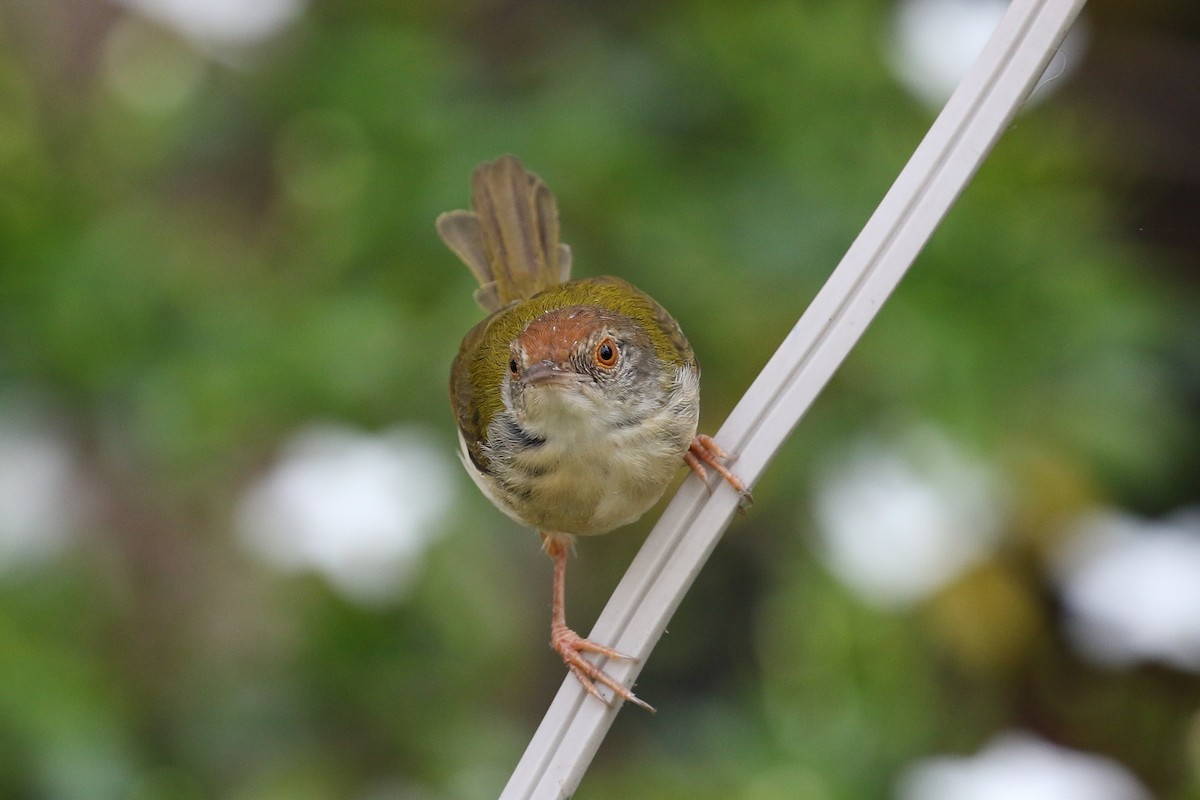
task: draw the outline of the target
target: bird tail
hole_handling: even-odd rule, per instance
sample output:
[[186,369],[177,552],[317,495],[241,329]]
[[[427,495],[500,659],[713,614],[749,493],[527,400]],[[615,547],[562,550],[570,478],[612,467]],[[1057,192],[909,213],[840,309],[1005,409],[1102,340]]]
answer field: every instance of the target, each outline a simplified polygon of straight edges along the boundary
[[516,157],[508,155],[476,167],[472,176],[471,211],[459,210],[440,214],[435,226],[443,242],[469,267],[481,286],[475,293],[475,301],[488,313],[570,279],[571,253],[569,246],[560,242],[557,205],[553,194],[537,175],[526,170]]

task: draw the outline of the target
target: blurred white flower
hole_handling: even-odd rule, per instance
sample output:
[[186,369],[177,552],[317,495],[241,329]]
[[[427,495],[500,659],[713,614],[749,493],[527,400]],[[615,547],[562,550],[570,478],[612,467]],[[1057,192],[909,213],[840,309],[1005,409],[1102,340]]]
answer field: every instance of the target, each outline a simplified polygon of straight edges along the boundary
[[[1008,7],[1008,0],[899,0],[895,9],[888,47],[888,60],[898,79],[922,102],[934,108],[941,108],[980,54]],[[1083,54],[1085,40],[1083,24],[1077,23],[1067,36],[1031,95],[1032,99],[1039,99],[1077,66]]]
[[308,0],[117,0],[122,4],[174,29],[181,35],[197,44],[250,44],[267,39],[277,34],[303,12]]
[[1067,632],[1082,654],[1100,664],[1123,665],[1151,659],[1192,671],[1200,671],[1200,508],[1156,523],[1113,512],[1096,513],[1077,522],[1074,534],[1056,559],[1055,570],[1067,616]]
[[897,795],[900,800],[1148,800],[1152,796],[1132,774],[1121,765],[1107,758],[1063,748],[1025,733],[1005,733],[995,738],[975,757],[934,757],[917,762],[900,777]]
[[89,493],[81,480],[75,453],[66,438],[51,425],[33,413],[7,410],[0,416],[0,574],[26,564],[43,562],[58,554],[76,532],[86,506]]
[[1004,509],[996,479],[983,464],[970,461],[938,433],[925,429],[908,437],[897,448],[862,444],[846,463],[828,471],[816,490],[815,509],[822,556],[831,570],[867,602],[882,608],[902,607],[918,602],[988,555],[999,535]]
[[243,544],[264,562],[288,573],[315,569],[347,597],[364,602],[379,602],[402,592],[421,564],[425,548],[443,531],[439,519],[448,511],[455,485],[450,457],[421,431],[408,426],[374,436],[338,426],[316,426],[299,431],[286,445],[278,465],[247,492],[237,511],[236,526]]

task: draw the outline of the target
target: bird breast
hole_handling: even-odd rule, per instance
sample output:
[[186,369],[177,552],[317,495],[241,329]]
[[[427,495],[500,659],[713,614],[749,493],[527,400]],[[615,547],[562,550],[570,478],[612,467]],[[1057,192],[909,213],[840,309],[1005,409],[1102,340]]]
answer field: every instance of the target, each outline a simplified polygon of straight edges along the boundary
[[510,408],[495,417],[489,427],[485,451],[489,462],[486,474],[478,471],[467,457],[463,460],[485,494],[502,510],[521,523],[546,531],[575,534],[600,534],[636,520],[660,498],[679,467],[694,436],[698,418],[698,377],[694,369],[680,367],[661,398],[637,419],[616,421],[602,414],[590,413],[563,393],[561,406],[556,407],[557,390],[548,386],[538,391],[546,393],[536,428],[521,425]]

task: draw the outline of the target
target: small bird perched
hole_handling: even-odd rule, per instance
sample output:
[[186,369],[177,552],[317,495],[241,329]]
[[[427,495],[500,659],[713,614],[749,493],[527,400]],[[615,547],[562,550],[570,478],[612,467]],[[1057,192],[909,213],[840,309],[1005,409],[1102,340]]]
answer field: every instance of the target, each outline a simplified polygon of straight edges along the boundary
[[743,506],[751,500],[745,485],[721,463],[730,457],[709,437],[696,434],[699,411],[699,369],[692,349],[673,317],[649,296],[619,278],[605,276],[570,281],[571,249],[559,241],[558,204],[546,185],[511,155],[477,166],[472,176],[471,210],[440,214],[435,225],[443,241],[470,269],[481,284],[474,298],[489,316],[466,334],[451,369],[450,398],[457,421],[464,465],[483,493],[502,511],[520,523],[538,529],[555,567],[550,643],[588,692],[602,700],[593,681],[603,683],[624,699],[654,710],[582,655],[589,652],[613,658],[629,658],[611,648],[580,636],[565,623],[565,570],[573,535],[601,534],[639,519],[660,497],[682,462],[706,479],[708,465],[740,493]]

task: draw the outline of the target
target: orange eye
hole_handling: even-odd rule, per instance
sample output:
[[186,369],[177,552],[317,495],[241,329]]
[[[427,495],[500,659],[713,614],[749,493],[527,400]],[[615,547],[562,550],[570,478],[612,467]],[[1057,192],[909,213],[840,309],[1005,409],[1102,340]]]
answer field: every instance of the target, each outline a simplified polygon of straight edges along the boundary
[[601,367],[607,368],[611,368],[615,366],[619,359],[619,351],[615,342],[609,337],[605,337],[597,346],[594,353],[594,359],[596,364]]
[[518,374],[519,370],[519,365],[515,359],[511,359],[508,364],[509,371],[515,378]]

